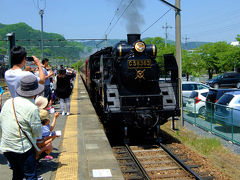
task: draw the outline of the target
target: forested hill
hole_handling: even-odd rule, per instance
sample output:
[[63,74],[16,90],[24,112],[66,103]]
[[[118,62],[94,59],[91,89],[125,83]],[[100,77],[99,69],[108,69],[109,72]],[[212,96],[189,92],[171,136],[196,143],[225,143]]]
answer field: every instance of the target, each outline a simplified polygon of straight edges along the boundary
[[192,50],[193,49],[198,48],[202,45],[209,43],[210,42],[190,42],[186,43],[182,43],[182,49],[188,50]]
[[[68,64],[74,61],[78,61],[80,58],[85,57],[90,54],[91,50],[94,49],[94,50],[102,48],[106,46],[113,46],[122,39],[109,39],[107,42],[103,41],[93,41],[77,42],[66,40],[62,35],[55,33],[50,33],[44,32],[43,36],[44,38],[44,56],[52,59],[56,59],[57,62],[62,61],[68,61]],[[24,23],[20,23],[7,25],[0,23],[0,55],[3,54],[3,55],[7,54],[7,47],[8,49],[6,33],[15,32],[16,45],[20,45],[24,46],[27,50],[29,56],[34,55],[41,58],[41,46],[40,48],[41,40],[41,34],[40,30],[36,30]],[[203,42],[190,42],[187,44],[182,44],[182,49],[192,49],[196,48],[205,43]],[[173,41],[168,41],[168,43],[176,43]]]
[[[85,47],[81,42],[66,41],[64,37],[63,36],[56,33],[48,33],[44,32],[43,36],[44,38],[44,57],[48,57],[60,59],[75,60],[75,61],[80,59],[81,53],[83,53],[85,48]],[[5,25],[0,23],[0,40],[5,40],[7,39],[6,34],[12,32],[16,33],[15,34],[16,45],[21,45],[25,47],[27,49],[28,55],[35,55],[39,57],[41,56],[41,46],[40,48],[41,40],[41,34],[40,30],[36,30],[24,23],[20,23],[8,25]],[[5,41],[0,41],[0,54],[6,54],[7,48],[7,42]]]
[[[125,39],[108,39],[106,43],[106,41],[95,41],[93,40],[84,42],[82,43],[86,46],[89,46],[95,48],[102,48],[106,46],[113,46],[117,43],[122,40],[127,40]],[[190,42],[186,43],[182,43],[182,49],[188,50],[198,48],[202,45],[207,44],[205,43],[210,43],[208,42]],[[167,43],[171,44],[175,44],[175,41],[168,40]],[[145,38],[141,40],[143,40],[143,41],[148,38]]]

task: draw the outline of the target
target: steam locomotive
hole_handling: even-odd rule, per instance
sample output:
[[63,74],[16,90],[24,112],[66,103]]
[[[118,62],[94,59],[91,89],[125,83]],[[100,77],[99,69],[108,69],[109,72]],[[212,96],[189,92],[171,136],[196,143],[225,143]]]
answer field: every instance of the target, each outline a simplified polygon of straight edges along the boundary
[[164,55],[164,67],[165,73],[169,72],[171,76],[170,81],[159,82],[160,73],[160,68],[156,61],[157,50],[156,45],[150,44],[145,44],[144,41],[140,40],[140,34],[127,34],[128,38],[127,41],[121,41],[113,47],[107,47],[92,54],[85,64],[85,82],[89,92],[92,101],[95,106],[101,109],[105,126],[110,131],[121,130],[121,134],[126,138],[130,133],[136,129],[145,134],[149,134],[157,138],[160,131],[160,125],[164,124],[171,117],[180,116],[178,93],[178,70],[176,60],[172,54]]

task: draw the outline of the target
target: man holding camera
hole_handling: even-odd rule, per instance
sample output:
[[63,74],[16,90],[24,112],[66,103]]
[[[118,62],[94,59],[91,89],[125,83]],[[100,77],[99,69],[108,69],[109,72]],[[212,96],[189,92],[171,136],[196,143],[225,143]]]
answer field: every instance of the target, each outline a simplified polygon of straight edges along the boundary
[[48,98],[49,100],[49,95],[51,94],[50,87],[50,77],[54,74],[53,71],[51,71],[48,73],[47,69],[45,68],[47,68],[49,64],[48,65],[49,60],[46,58],[45,57],[42,61],[43,68],[43,72],[45,76],[45,82],[44,93],[44,97]]
[[[9,90],[11,94],[12,99],[13,98],[17,96],[16,90],[20,85],[20,80],[24,77],[28,75],[32,75],[34,74],[28,71],[24,71],[23,72],[22,67],[23,69],[26,63],[27,53],[24,47],[18,46],[16,46],[12,48],[11,53],[11,65],[12,65],[11,69],[10,69],[5,72],[5,80],[7,84]],[[39,59],[34,56],[33,57],[33,63],[38,66],[39,70],[39,74],[37,78],[37,79],[40,84],[44,84],[45,80],[45,79],[41,63]]]

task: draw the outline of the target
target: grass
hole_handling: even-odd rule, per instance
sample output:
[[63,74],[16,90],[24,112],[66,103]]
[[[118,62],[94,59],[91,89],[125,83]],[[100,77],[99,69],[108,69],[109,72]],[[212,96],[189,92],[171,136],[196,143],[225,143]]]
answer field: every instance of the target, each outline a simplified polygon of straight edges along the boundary
[[202,154],[205,155],[209,155],[213,152],[215,152],[221,148],[222,146],[221,142],[219,139],[215,138],[211,138],[199,137],[193,133],[188,131],[185,128],[184,131],[182,131],[178,137],[179,140],[185,144],[192,147]]
[[240,176],[240,166],[239,168],[240,160],[240,156],[231,152],[232,151],[228,149],[223,146],[220,139],[216,138],[208,138],[196,135],[195,133],[185,128],[183,128],[179,131],[173,132],[170,128],[170,123],[167,123],[160,127],[169,134],[174,137],[194,151],[198,153],[200,155],[210,160],[213,165],[218,169],[229,176],[234,180],[238,180]]
[[216,138],[210,138],[200,137],[198,136],[194,133],[190,131],[185,128],[181,129],[181,131],[179,131],[173,132],[168,130],[170,130],[167,126],[162,126],[162,129],[166,131],[172,135],[174,137],[183,143],[191,147],[199,152],[204,155],[209,155],[213,152],[215,152],[221,148],[222,146],[222,144],[220,140]]

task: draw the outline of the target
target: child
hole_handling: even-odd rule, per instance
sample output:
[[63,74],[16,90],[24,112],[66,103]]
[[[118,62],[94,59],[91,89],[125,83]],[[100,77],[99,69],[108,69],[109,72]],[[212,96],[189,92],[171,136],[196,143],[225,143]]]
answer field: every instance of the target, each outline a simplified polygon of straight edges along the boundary
[[54,131],[53,130],[55,126],[56,122],[56,120],[59,116],[59,112],[55,112],[53,120],[50,126],[50,123],[49,114],[47,110],[41,109],[40,110],[40,116],[41,122],[43,126],[42,127],[42,137],[41,137],[37,140],[37,144],[40,149],[44,148],[47,146],[46,150],[42,153],[41,152],[40,158],[45,157],[45,159],[50,160],[54,159],[53,158],[53,157],[49,155],[52,152],[53,148],[52,144],[50,143],[57,137],[58,137]]
[[36,106],[40,109],[44,109],[48,111],[51,115],[52,114],[55,112],[54,107],[50,106],[48,106],[48,99],[47,98],[42,96],[38,96],[35,100],[35,102]]
[[48,99],[42,96],[38,96],[35,100],[35,104],[39,109],[43,109],[47,108],[48,104]]

